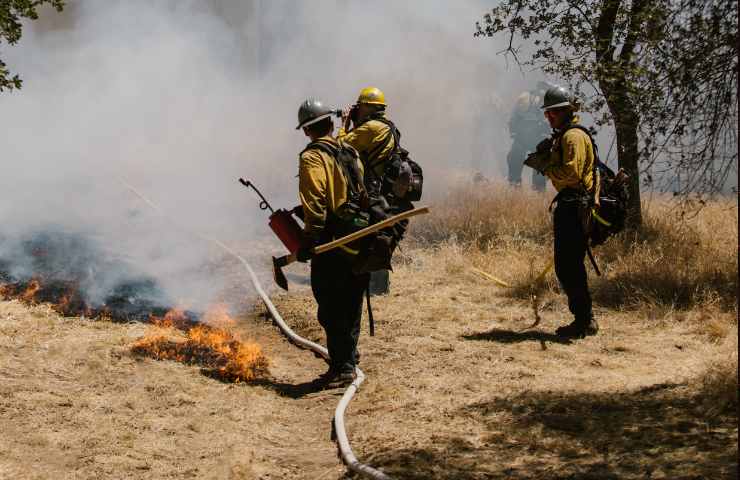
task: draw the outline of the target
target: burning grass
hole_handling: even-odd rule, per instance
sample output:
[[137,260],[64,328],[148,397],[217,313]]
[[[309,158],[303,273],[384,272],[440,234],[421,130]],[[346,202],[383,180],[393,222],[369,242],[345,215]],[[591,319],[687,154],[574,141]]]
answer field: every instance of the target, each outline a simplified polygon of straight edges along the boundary
[[[47,277],[43,273],[24,280],[16,280],[0,283],[0,298],[8,300],[16,299],[28,305],[48,304],[52,310],[63,316],[83,316],[89,318],[102,318],[115,321],[146,321],[163,316],[169,310],[156,299],[161,296],[153,280],[145,279],[132,280],[120,284],[108,295],[102,303],[93,303],[86,298],[78,282],[74,280],[67,280]],[[188,312],[189,320],[194,321],[195,315]]]
[[33,278],[24,282],[0,283],[0,297],[7,299],[17,299],[27,304],[32,305],[43,303],[49,303],[54,311],[64,316],[79,315],[90,317],[99,316],[104,316],[106,313],[104,309],[93,309],[82,299],[76,285],[72,282],[63,282],[57,281],[49,284],[45,283],[39,278]]
[[200,365],[209,376],[228,382],[249,382],[265,376],[268,372],[269,361],[257,343],[240,340],[239,335],[232,331],[233,320],[222,306],[208,311],[203,318],[205,323],[193,325],[183,310],[172,310],[160,318],[154,318],[152,327],[146,336],[137,341],[130,349],[134,355],[150,357],[159,360],[171,360],[191,365]]
[[86,300],[78,281],[55,278],[47,271],[29,279],[12,281],[8,275],[3,275],[7,283],[0,283],[0,297],[7,299],[16,299],[28,305],[47,304],[54,311],[62,315],[122,321],[136,320],[151,323],[152,327],[148,335],[136,342],[132,349],[134,354],[162,360],[169,359],[184,363],[201,365],[208,374],[223,381],[236,382],[251,381],[266,374],[268,370],[268,361],[258,344],[241,340],[233,331],[234,322],[223,307],[213,308],[200,318],[197,314],[181,309],[168,309],[151,299],[159,297],[155,282],[145,279],[134,280],[118,285],[101,305],[93,305]]

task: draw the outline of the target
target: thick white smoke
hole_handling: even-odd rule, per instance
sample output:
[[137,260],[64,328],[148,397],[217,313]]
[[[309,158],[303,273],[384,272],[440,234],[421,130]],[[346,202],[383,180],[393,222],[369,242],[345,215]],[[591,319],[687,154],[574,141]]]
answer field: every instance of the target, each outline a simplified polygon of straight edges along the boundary
[[[337,106],[353,102],[360,88],[374,84],[386,92],[390,115],[403,133],[403,144],[424,167],[427,193],[441,190],[452,176],[469,176],[476,170],[491,176],[505,175],[505,159],[510,143],[506,127],[515,96],[536,83],[513,67],[507,70],[498,40],[473,38],[474,24],[490,6],[485,1],[319,1],[163,0],[159,1],[71,0],[69,11],[60,14],[44,9],[40,22],[27,24],[20,45],[2,51],[5,61],[25,79],[22,91],[1,95],[0,141],[4,157],[0,185],[0,230],[6,238],[23,238],[40,228],[82,233],[145,273],[155,276],[173,298],[203,305],[222,289],[222,279],[207,266],[219,252],[158,217],[118,181],[123,177],[160,205],[179,224],[229,242],[247,254],[267,256],[254,242],[269,235],[265,213],[258,210],[255,196],[236,182],[240,175],[256,182],[277,208],[297,204],[297,154],[307,141],[295,128],[297,107],[306,96],[318,96]],[[280,245],[270,238],[272,253],[281,253]]]

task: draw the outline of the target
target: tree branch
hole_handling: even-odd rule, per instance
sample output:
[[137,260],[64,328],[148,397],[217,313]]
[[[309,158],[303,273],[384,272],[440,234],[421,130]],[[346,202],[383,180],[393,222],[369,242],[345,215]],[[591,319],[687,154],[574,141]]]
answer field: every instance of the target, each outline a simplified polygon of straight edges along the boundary
[[601,15],[597,24],[595,44],[596,57],[597,63],[612,63],[612,59],[610,53],[613,52],[612,39],[616,22],[617,15],[621,1],[619,0],[602,0]]

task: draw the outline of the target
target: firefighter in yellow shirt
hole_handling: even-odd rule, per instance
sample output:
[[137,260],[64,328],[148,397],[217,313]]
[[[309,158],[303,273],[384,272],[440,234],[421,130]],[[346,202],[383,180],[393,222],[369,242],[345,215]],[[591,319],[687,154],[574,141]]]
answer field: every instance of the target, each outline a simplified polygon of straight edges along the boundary
[[[352,180],[347,178],[335,160],[336,153],[341,144],[332,136],[334,126],[331,116],[333,112],[318,99],[309,98],[300,107],[298,112],[299,126],[311,141],[299,156],[299,193],[305,226],[304,243],[297,253],[298,260],[304,262],[311,260],[311,281],[312,291],[318,305],[318,320],[325,331],[329,356],[329,370],[320,378],[323,382],[337,386],[349,384],[356,378],[355,367],[359,360],[357,348],[359,337],[363,295],[368,286],[369,275],[352,273],[352,258],[348,252],[337,249],[311,257],[311,248],[339,236],[335,230],[342,205],[347,201],[348,183]],[[356,167],[361,181],[362,167],[358,159]]]
[[[367,87],[360,92],[356,104],[342,112],[342,120],[343,124],[338,133],[337,138],[353,146],[358,152],[366,170],[365,181],[369,191],[375,188],[379,191],[381,186],[375,182],[380,182],[384,173],[385,163],[396,148],[393,131],[395,127],[391,121],[386,118],[385,110],[387,106],[384,93],[376,87]],[[354,125],[350,130],[350,123]]]
[[[365,169],[365,185],[369,192],[380,192],[387,162],[396,149],[396,140],[400,138],[400,134],[393,123],[386,117],[385,110],[387,106],[384,93],[376,87],[368,87],[361,90],[355,105],[342,111],[342,119],[343,125],[337,136],[338,139],[354,147],[358,152]],[[370,293],[375,295],[389,293],[389,274],[388,270],[372,271],[370,283]]]
[[579,127],[579,118],[575,113],[578,109],[577,103],[563,87],[553,87],[546,91],[543,103],[544,114],[553,130],[549,159],[542,172],[552,183],[558,193],[554,201],[556,205],[554,212],[554,262],[556,274],[568,298],[569,309],[574,316],[573,322],[556,330],[557,335],[566,338],[582,338],[598,333],[598,325],[593,316],[591,298],[588,287],[587,274],[584,262],[588,246],[582,218],[584,197],[593,192],[594,147],[590,136]]

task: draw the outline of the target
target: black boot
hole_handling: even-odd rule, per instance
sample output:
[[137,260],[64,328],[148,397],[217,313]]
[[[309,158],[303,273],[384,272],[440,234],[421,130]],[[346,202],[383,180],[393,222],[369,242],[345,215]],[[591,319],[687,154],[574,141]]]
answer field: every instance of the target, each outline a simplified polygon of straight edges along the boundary
[[567,326],[559,327],[556,331],[556,335],[562,338],[582,339],[588,336],[595,335],[599,329],[597,322],[591,315],[589,318],[585,320],[577,319]]
[[585,335],[588,336],[592,336],[597,334],[599,330],[599,328],[598,324],[593,316],[591,316],[585,328]]

